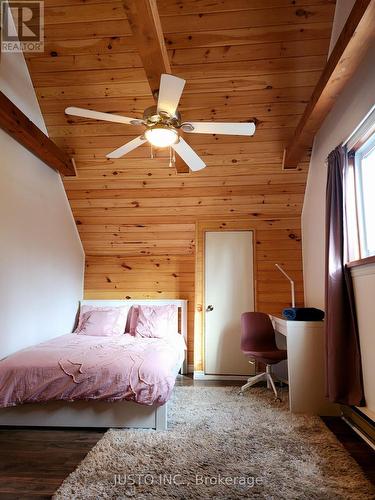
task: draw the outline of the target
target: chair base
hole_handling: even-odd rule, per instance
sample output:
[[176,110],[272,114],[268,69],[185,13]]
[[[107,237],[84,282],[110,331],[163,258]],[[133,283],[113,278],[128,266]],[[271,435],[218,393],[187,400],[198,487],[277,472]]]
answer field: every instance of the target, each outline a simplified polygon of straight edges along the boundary
[[266,371],[249,378],[246,384],[241,387],[239,394],[241,395],[247,390],[258,382],[265,381],[267,382],[267,388],[272,388],[275,395],[275,398],[281,400],[279,396],[275,385],[275,381],[279,381],[282,382],[279,378],[272,373],[271,369],[271,365],[266,365]]

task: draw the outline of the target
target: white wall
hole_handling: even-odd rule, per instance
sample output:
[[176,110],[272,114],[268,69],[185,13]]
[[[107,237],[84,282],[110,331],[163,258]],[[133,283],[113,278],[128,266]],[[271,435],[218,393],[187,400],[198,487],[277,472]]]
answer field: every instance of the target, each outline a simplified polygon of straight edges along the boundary
[[[19,349],[71,331],[79,301],[82,297],[83,289],[84,254],[59,174],[48,167],[0,129],[0,358]],[[46,131],[24,59],[22,54],[10,54],[2,53],[0,67],[0,88],[41,130]]]
[[[349,83],[337,101],[334,107],[324,122],[315,139],[311,159],[302,215],[303,250],[305,290],[305,301],[306,305],[320,308],[324,308],[324,259],[325,237],[325,196],[327,168],[325,162],[328,155],[334,148],[348,138],[353,131],[373,106],[375,98],[375,44],[363,61],[357,73]],[[340,0],[338,0],[338,9],[341,5]],[[343,24],[341,19],[337,19]]]
[[356,0],[337,0],[336,5],[333,24],[332,29],[329,50],[327,55],[330,55],[341,33],[345,23]]
[[[315,138],[310,165],[302,217],[302,232],[305,302],[306,306],[316,307],[324,309],[324,296],[325,292],[324,279],[325,253],[325,197],[327,170],[325,161],[329,153],[338,145],[347,139],[373,106],[375,101],[375,44],[367,54],[356,74],[348,84],[323,124]],[[338,0],[333,33],[333,38],[336,39],[350,11],[350,4],[354,4],[353,0]],[[363,350],[370,348],[363,334],[362,309],[359,313],[360,333]],[[370,373],[364,370],[364,376],[366,380],[367,394],[375,389],[373,382],[370,390]],[[372,343],[375,343],[375,337],[372,335]],[[369,398],[375,401],[373,395]],[[359,295],[356,300],[361,300]]]

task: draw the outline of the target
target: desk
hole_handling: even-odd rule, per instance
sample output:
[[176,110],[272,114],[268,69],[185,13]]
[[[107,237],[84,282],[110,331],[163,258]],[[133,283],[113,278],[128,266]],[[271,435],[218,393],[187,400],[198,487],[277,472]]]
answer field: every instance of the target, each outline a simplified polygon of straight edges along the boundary
[[293,321],[288,321],[276,316],[270,316],[275,330],[277,343],[280,348],[287,348],[288,360],[274,366],[274,373],[280,377],[288,380],[289,390],[290,411],[294,413],[304,413],[320,415],[340,415],[339,406],[331,403],[325,398],[325,348],[323,322]]

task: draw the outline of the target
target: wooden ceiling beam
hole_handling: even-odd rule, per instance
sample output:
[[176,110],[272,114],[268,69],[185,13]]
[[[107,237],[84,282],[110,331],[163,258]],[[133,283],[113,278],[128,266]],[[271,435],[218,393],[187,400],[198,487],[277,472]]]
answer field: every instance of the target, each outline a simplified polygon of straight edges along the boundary
[[159,15],[157,7],[156,0],[123,0],[124,7],[135,41],[138,52],[143,64],[152,93],[155,98],[159,88],[160,80],[161,73],[171,73],[171,69],[165,44]]
[[50,167],[59,172],[65,176],[75,176],[75,169],[72,161],[67,154],[63,151],[47,136],[11,101],[0,91],[0,127],[18,142]]
[[[165,43],[159,15],[157,7],[156,0],[122,0],[135,41],[136,46],[144,68],[154,99],[157,100],[161,74],[171,74],[171,68]],[[175,168],[177,173],[188,173],[190,170],[183,160],[176,154]]]
[[338,97],[349,80],[355,73],[368,49],[375,38],[375,0],[357,0],[354,5],[345,25],[339,37],[316,86],[292,138],[284,152],[283,166],[284,170],[297,168],[299,162],[303,160],[311,147],[314,138],[322,123],[334,105]]

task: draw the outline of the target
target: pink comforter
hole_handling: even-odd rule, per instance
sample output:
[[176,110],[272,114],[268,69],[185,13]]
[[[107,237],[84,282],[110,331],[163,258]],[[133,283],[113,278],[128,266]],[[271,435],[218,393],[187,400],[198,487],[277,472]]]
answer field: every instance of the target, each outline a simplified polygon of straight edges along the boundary
[[103,337],[68,334],[20,351],[0,361],[0,408],[26,403],[44,402],[52,400],[104,400],[109,401],[130,400],[147,405],[162,405],[167,401],[174,386],[176,376],[183,360],[185,346],[183,338],[178,334],[167,340],[152,338],[136,338],[127,334],[116,337]]

